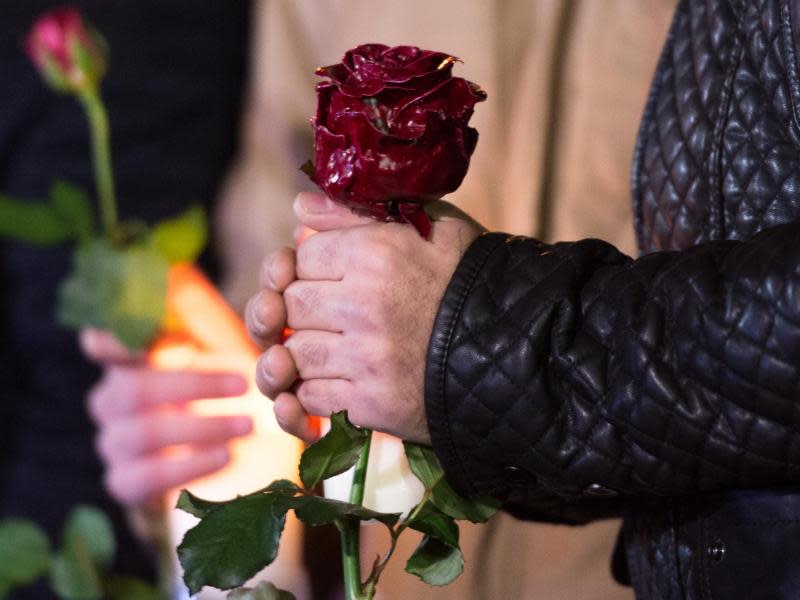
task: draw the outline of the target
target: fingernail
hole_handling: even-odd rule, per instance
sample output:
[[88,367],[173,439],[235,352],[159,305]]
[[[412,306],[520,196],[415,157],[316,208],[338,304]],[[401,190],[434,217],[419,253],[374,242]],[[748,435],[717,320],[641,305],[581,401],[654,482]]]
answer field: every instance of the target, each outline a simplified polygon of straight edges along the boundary
[[327,212],[330,210],[330,201],[327,196],[321,194],[311,193],[307,193],[299,195],[298,199],[303,209],[310,214],[319,214]]
[[230,429],[233,435],[239,436],[248,434],[252,432],[253,426],[252,419],[248,417],[236,417],[231,420]]
[[272,385],[276,382],[272,371],[272,367],[271,362],[272,362],[270,348],[265,354],[261,363],[261,369],[262,375],[264,380],[267,384]]

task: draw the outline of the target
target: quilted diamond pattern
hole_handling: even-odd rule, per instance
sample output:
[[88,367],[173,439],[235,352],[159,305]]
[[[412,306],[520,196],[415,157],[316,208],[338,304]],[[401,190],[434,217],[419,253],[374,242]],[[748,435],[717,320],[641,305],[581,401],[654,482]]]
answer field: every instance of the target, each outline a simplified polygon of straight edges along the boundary
[[[491,233],[476,240],[460,263],[440,307],[429,350],[426,378],[426,403],[433,445],[454,485],[467,492],[496,494],[508,498],[510,507],[531,518],[576,522],[629,512],[630,541],[639,551],[628,560],[638,592],[661,598],[711,598],[706,552],[697,546],[707,533],[698,525],[691,543],[680,533],[715,509],[701,500],[691,518],[684,503],[673,499],[800,482],[800,162],[800,132],[796,117],[800,103],[797,55],[799,0],[681,0],[658,67],[639,134],[633,172],[633,204],[641,258],[631,259],[598,239],[551,245],[530,239]],[[800,509],[800,494],[783,494],[778,502]]]
[[686,251],[654,253],[634,261],[598,239],[549,246],[533,240],[496,234],[485,236],[471,248],[449,290],[435,332],[447,338],[431,346],[428,377],[428,408],[434,442],[453,470],[449,473],[455,484],[474,493],[508,494],[508,468],[518,468],[542,489],[567,499],[581,496],[596,481],[624,497],[670,495],[800,480],[800,370],[795,366],[800,347],[800,222],[765,230],[747,242],[711,241]]

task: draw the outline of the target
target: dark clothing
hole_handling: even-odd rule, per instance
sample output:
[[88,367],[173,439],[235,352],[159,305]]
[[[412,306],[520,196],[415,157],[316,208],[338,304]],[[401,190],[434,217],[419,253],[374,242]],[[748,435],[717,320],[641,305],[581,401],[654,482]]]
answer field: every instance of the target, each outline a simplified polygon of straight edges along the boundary
[[623,514],[628,570],[639,599],[800,598],[800,220],[800,84],[797,58],[798,0],[682,0],[658,68],[641,129],[634,166],[634,210],[641,257],[634,261],[598,239],[556,244],[498,234],[481,236],[465,254],[441,303],[429,349],[426,382],[427,413],[434,447],[451,481],[462,491],[503,496],[512,512],[528,518],[574,523]]
[[[85,0],[74,2],[108,39],[111,49],[111,67],[102,89],[109,107],[119,207],[122,218],[138,217],[150,222],[177,214],[196,202],[209,208],[235,147],[248,44],[249,3],[239,2],[158,0],[148,2],[121,0]],[[84,397],[100,373],[81,356],[75,334],[54,322],[57,283],[67,274],[71,259],[67,247],[41,249],[4,241],[0,247],[0,282],[2,286],[0,332],[0,517],[16,516],[36,519],[56,540],[66,513],[76,502],[92,504],[112,512],[120,537],[117,571],[141,574],[150,572],[149,562],[126,529],[123,516],[102,488],[102,467],[93,450],[94,429],[84,412]],[[64,179],[93,190],[87,126],[77,101],[46,89],[23,52],[21,41],[37,14],[62,2],[18,0],[4,2],[0,22],[0,60],[4,99],[0,100],[0,191],[22,198],[43,199],[53,179]],[[45,598],[45,591],[37,590],[31,597]]]

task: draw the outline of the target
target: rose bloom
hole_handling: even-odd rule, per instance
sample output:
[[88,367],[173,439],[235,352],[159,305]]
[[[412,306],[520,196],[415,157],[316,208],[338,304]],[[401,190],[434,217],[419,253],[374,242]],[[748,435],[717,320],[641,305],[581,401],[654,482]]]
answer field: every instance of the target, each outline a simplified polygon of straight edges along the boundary
[[390,47],[380,44],[366,44],[348,51],[340,64],[317,69],[317,74],[328,79],[317,85],[318,105],[312,124],[315,134],[313,179],[329,197],[367,215],[380,219],[412,223],[426,239],[430,232],[430,221],[422,206],[458,188],[467,171],[470,157],[476,146],[478,134],[468,123],[477,102],[485,100],[486,95],[477,85],[452,75],[452,68],[457,59],[446,53],[424,50],[411,46]]
[[108,59],[108,47],[100,34],[85,22],[78,10],[71,8],[61,8],[44,13],[33,25],[24,42],[26,52],[47,81],[56,90],[62,92],[81,92],[96,88],[107,67]]

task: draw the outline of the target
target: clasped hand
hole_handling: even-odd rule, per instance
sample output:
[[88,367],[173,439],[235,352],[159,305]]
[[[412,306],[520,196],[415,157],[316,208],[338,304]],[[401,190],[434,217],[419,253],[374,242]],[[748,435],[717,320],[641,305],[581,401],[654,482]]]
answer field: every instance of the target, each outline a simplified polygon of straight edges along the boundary
[[[293,209],[302,226],[319,232],[300,242],[296,251],[285,247],[264,259],[260,277],[261,290],[247,303],[246,322],[251,336],[265,349],[258,362],[256,379],[261,392],[273,399],[276,418],[283,429],[309,442],[316,437],[308,416],[326,416],[345,409],[354,424],[393,434],[404,439],[427,444],[431,443],[424,408],[424,374],[428,344],[438,307],[453,272],[470,243],[482,232],[480,226],[449,204],[437,202],[438,216],[430,240],[423,239],[413,227],[395,223],[380,223],[358,215],[319,194],[305,193],[298,195]],[[280,343],[285,326],[295,330],[284,343]]]

